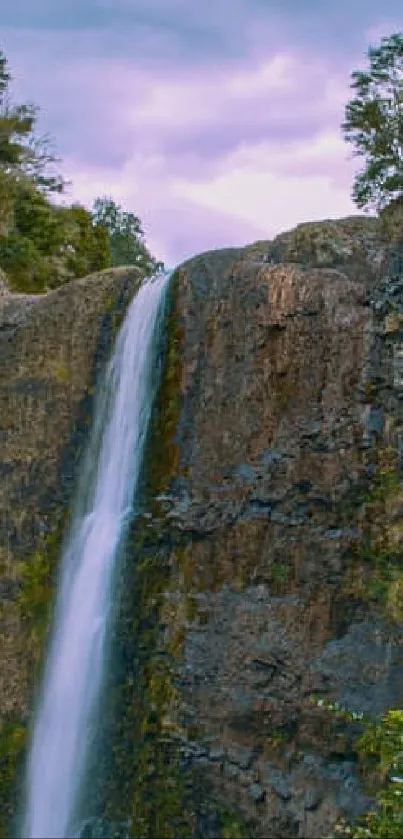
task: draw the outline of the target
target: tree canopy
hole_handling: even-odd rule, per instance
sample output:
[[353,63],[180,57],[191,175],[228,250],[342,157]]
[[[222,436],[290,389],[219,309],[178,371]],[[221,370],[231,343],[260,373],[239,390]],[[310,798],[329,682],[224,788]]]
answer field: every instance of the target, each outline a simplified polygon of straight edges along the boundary
[[12,103],[9,89],[11,78],[8,68],[8,63],[4,54],[0,49],[0,168],[3,174],[8,174],[18,178],[24,175],[32,180],[40,190],[46,193],[59,193],[63,191],[65,182],[61,176],[53,171],[53,164],[58,162],[52,151],[50,138],[46,135],[41,137],[36,134],[36,125],[39,109],[34,104],[25,104],[17,105]]
[[92,212],[76,203],[71,206],[60,206],[51,201],[53,196],[64,191],[67,182],[53,169],[57,159],[53,153],[49,136],[39,137],[36,132],[38,108],[30,104],[17,105],[12,102],[10,91],[11,78],[5,54],[0,49],[0,267],[5,272],[11,287],[15,290],[32,293],[41,292],[54,288],[72,279],[112,266],[136,264],[144,274],[152,274],[161,267],[147,249],[139,218],[132,213],[123,211],[111,198],[98,198]]
[[355,145],[355,155],[364,157],[365,167],[355,178],[352,194],[353,199],[358,207],[380,211],[392,203],[399,202],[403,199],[403,33],[395,33],[388,37],[382,38],[380,46],[369,48],[367,55],[369,60],[369,70],[353,72],[351,87],[355,95],[347,105],[342,129],[346,141]]
[[144,233],[141,227],[140,219],[132,213],[124,211],[111,197],[105,196],[94,200],[92,214],[94,223],[103,227],[108,232],[111,252],[111,266],[116,266],[132,264],[136,265],[143,270],[145,274],[151,274],[164,267],[163,263],[159,262],[154,258],[146,247]]

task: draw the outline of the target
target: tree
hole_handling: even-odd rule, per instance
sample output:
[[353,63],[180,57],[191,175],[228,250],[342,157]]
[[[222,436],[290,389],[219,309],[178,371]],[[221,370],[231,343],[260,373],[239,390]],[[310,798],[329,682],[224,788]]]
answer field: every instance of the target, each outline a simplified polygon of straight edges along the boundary
[[64,283],[110,266],[110,254],[108,233],[99,225],[94,225],[90,212],[81,206],[63,207],[52,204],[27,177],[12,185],[11,198],[11,220],[5,215],[4,231],[0,230],[0,266],[6,271],[11,287],[15,290],[30,293],[39,293],[58,287]]
[[81,277],[96,271],[103,270],[111,265],[111,255],[109,238],[106,229],[99,224],[94,224],[91,213],[85,208],[75,203],[72,207],[64,209],[65,219],[69,227],[65,246],[66,260],[67,267],[72,277]]
[[38,113],[38,108],[32,104],[15,105],[11,102],[9,90],[11,76],[8,70],[7,60],[4,54],[0,49],[0,170],[5,174],[12,174],[15,178],[24,177],[29,177],[42,192],[47,193],[57,192],[61,193],[66,185],[64,179],[53,171],[53,166],[58,160],[54,155],[50,138],[46,135],[42,137],[36,136],[35,131]]
[[356,93],[355,97],[347,104],[342,129],[346,141],[355,145],[355,155],[365,157],[365,169],[355,177],[352,193],[353,200],[359,208],[382,210],[390,204],[400,203],[403,199],[403,33],[396,33],[386,38],[382,38],[380,47],[371,47],[367,53],[370,66],[367,72],[352,72],[352,82],[350,86]]
[[109,198],[96,199],[93,212],[77,204],[69,207],[57,205],[51,202],[52,193],[62,191],[66,183],[49,168],[56,160],[51,150],[49,137],[37,137],[35,131],[38,109],[32,105],[14,105],[9,96],[10,75],[4,54],[0,49],[0,268],[6,272],[11,288],[16,291],[38,293],[53,289],[71,280],[114,265],[135,264],[148,276],[163,267],[147,249],[139,218],[132,213],[126,213]]
[[104,227],[94,223],[90,212],[79,205],[60,207],[50,201],[51,193],[63,191],[65,183],[51,168],[56,159],[52,153],[49,137],[36,137],[35,128],[38,110],[34,105],[16,105],[11,102],[9,88],[11,78],[4,54],[0,50],[0,267],[5,270],[11,287],[16,291],[39,293],[58,286],[72,279],[109,267],[111,260],[108,234]]
[[12,229],[14,225],[14,210],[15,182],[12,178],[4,173],[0,167],[0,238],[8,234]]
[[36,189],[34,184],[29,179],[25,179],[16,186],[14,194],[14,230],[17,235],[30,239],[41,254],[47,256],[57,253],[64,243],[65,233],[56,209],[43,194]]
[[109,236],[112,266],[116,266],[132,264],[138,266],[146,275],[150,275],[163,268],[163,263],[159,262],[154,258],[146,247],[144,234],[141,225],[140,219],[132,213],[123,211],[121,207],[115,203],[113,199],[107,196],[94,200],[92,213],[94,224],[102,226],[107,232]]

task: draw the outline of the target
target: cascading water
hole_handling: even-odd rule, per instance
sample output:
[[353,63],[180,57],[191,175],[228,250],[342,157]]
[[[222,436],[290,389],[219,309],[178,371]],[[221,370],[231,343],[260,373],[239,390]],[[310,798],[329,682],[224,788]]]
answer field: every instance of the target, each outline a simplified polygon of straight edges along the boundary
[[116,558],[125,536],[129,516],[135,503],[145,440],[158,383],[157,354],[169,275],[162,274],[143,282],[131,304],[117,339],[115,349],[100,386],[95,407],[94,425],[79,480],[71,527],[62,552],[61,569],[51,640],[28,761],[26,780],[26,796],[23,835],[28,839],[63,839],[72,835],[78,799],[90,747],[89,731],[102,686],[106,630],[111,602],[111,588]]

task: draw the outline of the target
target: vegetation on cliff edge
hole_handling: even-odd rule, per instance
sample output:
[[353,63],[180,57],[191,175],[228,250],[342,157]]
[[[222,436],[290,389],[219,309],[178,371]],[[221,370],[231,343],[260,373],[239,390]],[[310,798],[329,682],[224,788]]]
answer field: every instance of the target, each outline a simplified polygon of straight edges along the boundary
[[73,279],[110,267],[126,264],[135,264],[148,276],[162,267],[147,249],[139,219],[131,213],[126,213],[109,198],[97,198],[91,211],[77,203],[67,206],[54,203],[51,196],[65,192],[66,181],[54,171],[55,158],[48,137],[37,137],[36,130],[38,108],[32,105],[17,105],[11,102],[10,89],[11,78],[4,53],[0,49],[0,267],[5,273],[12,290],[27,293],[45,292]]

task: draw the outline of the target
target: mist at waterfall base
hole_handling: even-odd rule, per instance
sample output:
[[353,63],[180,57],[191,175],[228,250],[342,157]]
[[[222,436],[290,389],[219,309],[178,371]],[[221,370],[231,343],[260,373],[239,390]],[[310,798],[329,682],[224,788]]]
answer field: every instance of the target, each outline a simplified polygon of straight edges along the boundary
[[80,471],[70,527],[63,546],[53,622],[43,681],[35,718],[26,771],[22,834],[27,839],[63,839],[77,834],[77,808],[91,747],[91,723],[95,717],[104,678],[105,647],[111,603],[111,591],[117,559],[136,505],[136,497],[148,427],[159,382],[159,351],[170,274],[164,273],[143,282],[131,303],[117,338],[113,353],[97,389],[93,427]]

